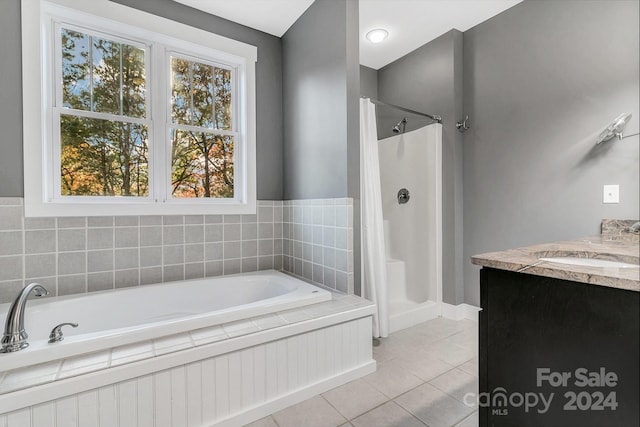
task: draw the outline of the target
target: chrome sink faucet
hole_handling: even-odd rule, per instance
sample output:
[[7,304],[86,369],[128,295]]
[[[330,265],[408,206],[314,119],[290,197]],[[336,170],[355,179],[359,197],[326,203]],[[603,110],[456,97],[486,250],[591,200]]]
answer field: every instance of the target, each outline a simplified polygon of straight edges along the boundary
[[6,353],[18,351],[25,348],[29,345],[27,341],[28,335],[24,328],[24,314],[28,297],[33,292],[35,296],[41,297],[48,294],[48,291],[41,285],[37,283],[32,283],[22,289],[10,307],[7,314],[4,333],[1,342],[1,346],[0,353]]

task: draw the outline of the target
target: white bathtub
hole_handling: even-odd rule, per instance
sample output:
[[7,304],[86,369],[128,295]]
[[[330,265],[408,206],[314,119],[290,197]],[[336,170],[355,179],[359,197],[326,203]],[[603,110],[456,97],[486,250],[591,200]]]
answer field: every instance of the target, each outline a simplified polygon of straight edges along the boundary
[[[31,346],[18,352],[0,355],[0,427],[84,427],[120,425],[130,427],[201,427],[205,426],[230,427],[242,426],[291,405],[375,371],[371,345],[371,319],[376,306],[357,296],[333,294],[282,273],[267,271],[255,273],[154,285],[76,296],[43,299],[31,298],[27,304],[25,324]],[[65,340],[54,344],[47,344],[50,329],[60,322],[78,322],[79,328],[64,327]],[[4,320],[9,304],[0,306],[0,320]]]
[[[40,300],[32,296],[27,303],[25,318],[25,329],[28,334],[29,347],[18,352],[0,355],[0,365],[4,371],[45,362],[55,358],[62,358],[144,341],[284,310],[330,300],[331,293],[285,274],[271,270],[266,271],[143,286],[132,288],[63,297],[46,298]],[[52,327],[64,322],[78,323],[78,328],[63,327],[64,341],[48,345],[48,337]],[[4,321],[10,304],[1,304],[0,309],[0,321]]]

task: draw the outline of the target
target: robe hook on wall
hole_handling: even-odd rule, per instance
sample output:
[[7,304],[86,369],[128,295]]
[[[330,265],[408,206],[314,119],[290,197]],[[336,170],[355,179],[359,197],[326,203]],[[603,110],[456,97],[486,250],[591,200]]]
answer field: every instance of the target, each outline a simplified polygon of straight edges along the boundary
[[468,124],[469,117],[470,116],[466,115],[465,119],[456,123],[456,127],[460,132],[464,133],[466,130],[470,129],[470,126]]

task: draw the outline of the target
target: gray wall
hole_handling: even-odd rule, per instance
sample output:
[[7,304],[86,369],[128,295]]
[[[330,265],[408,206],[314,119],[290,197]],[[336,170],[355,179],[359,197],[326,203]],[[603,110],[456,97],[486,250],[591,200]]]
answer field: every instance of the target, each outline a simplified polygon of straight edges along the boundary
[[316,0],[282,37],[284,102],[284,199],[309,199],[354,196],[358,162],[354,160],[354,145],[357,150],[359,136],[358,123],[359,64],[357,51],[358,29],[357,1],[349,0]]
[[20,0],[2,0],[0,15],[0,65],[0,127],[1,131],[0,148],[0,197],[11,196],[23,196],[22,128],[22,93],[20,4]]
[[347,195],[353,199],[353,249],[354,293],[361,296],[361,249],[360,245],[361,237],[361,227],[360,216],[361,212],[360,191],[360,110],[359,102],[360,96],[359,34],[359,4],[357,0],[346,0],[346,16],[347,26],[345,43],[347,48],[347,73],[346,77],[347,91],[347,174]]
[[361,65],[360,68],[360,95],[364,97],[378,98],[378,71],[374,69]]
[[[354,266],[360,266],[359,133],[359,105],[360,79],[358,27],[359,23],[358,4],[357,0],[316,0],[282,37],[283,68],[284,147],[284,200],[353,197],[354,223]],[[360,267],[354,269],[355,292],[360,295]]]
[[[379,100],[431,114],[441,115],[443,119],[443,300],[448,303],[457,304],[463,303],[462,248],[462,135],[455,129],[455,122],[462,117],[462,33],[456,30],[451,30],[440,37],[386,66],[377,71]],[[426,125],[431,121],[386,108],[378,108],[378,134],[380,138],[391,136],[391,127],[404,116],[408,117],[407,131]]]
[[[115,0],[120,3],[218,34],[257,46],[258,50],[258,62],[256,66],[257,118],[257,194],[259,199],[282,199],[283,190],[282,175],[282,143],[283,139],[281,47],[281,42],[279,38],[185,6],[170,0]],[[0,16],[0,74],[0,92],[2,96],[0,100],[0,122],[3,138],[0,145],[0,196],[23,196],[22,147],[21,67],[20,0],[2,0],[2,12]]]
[[[639,145],[637,136],[595,147],[595,136],[621,112],[633,112],[633,118],[624,131],[629,134],[638,132],[639,113],[639,3],[635,1],[532,1],[528,0],[464,33],[464,85],[465,109],[471,117],[471,130],[464,134],[464,219],[465,301],[472,304],[479,304],[478,269],[470,264],[469,257],[474,254],[538,243],[598,234],[602,218],[639,219]],[[602,184],[620,184],[620,202],[616,205],[602,205]]]

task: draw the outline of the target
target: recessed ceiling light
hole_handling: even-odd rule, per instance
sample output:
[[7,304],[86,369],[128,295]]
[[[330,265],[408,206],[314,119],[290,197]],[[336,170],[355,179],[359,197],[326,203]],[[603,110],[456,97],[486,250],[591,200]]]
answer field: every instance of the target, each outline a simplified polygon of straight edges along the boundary
[[367,40],[368,40],[372,43],[379,43],[385,40],[388,36],[388,31],[387,31],[383,29],[376,29],[369,31],[366,35]]

